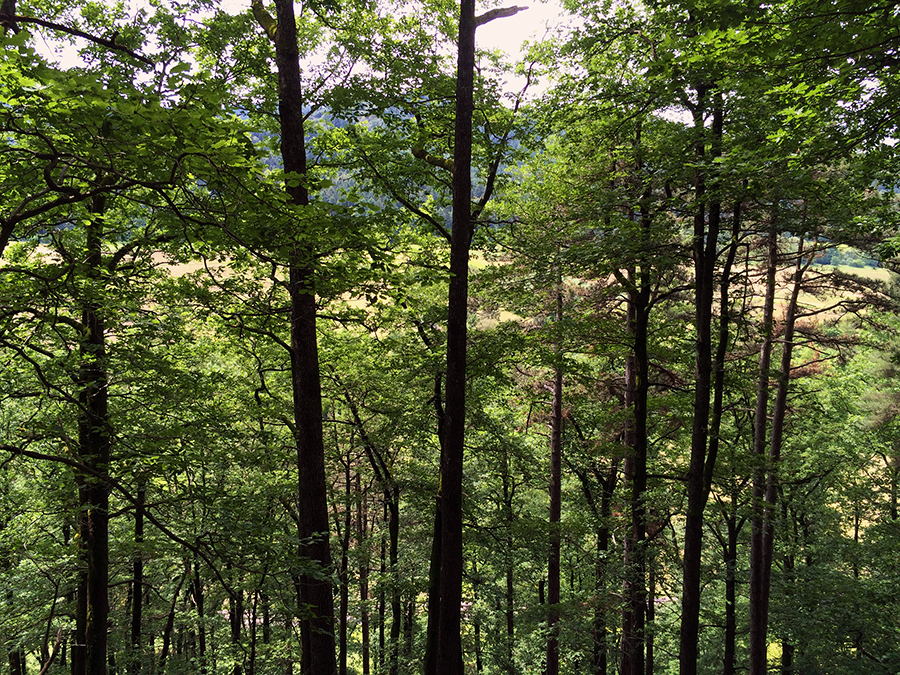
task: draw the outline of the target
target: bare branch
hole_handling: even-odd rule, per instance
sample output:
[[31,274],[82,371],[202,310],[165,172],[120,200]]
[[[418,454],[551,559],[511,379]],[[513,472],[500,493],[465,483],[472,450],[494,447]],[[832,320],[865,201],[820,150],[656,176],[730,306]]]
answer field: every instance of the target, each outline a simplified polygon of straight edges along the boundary
[[501,8],[496,8],[488,11],[483,14],[476,17],[475,22],[476,27],[480,26],[498,18],[503,18],[512,16],[521,11],[529,9],[527,7],[511,6],[513,7]]
[[155,65],[153,61],[129,48],[116,42],[115,38],[111,39],[102,38],[77,29],[34,17],[19,15],[12,15],[0,11],[0,25],[10,26],[19,23],[30,23],[85,39],[114,51],[122,52],[151,67]]

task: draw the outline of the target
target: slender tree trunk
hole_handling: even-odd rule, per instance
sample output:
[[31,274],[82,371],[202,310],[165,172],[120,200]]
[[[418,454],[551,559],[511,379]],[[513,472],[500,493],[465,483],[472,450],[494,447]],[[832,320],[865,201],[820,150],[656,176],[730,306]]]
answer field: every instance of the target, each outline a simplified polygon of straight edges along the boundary
[[[379,639],[378,662],[378,669],[379,673],[383,673],[385,669],[386,655],[386,609],[387,599],[385,585],[383,582],[378,584],[378,608],[379,618],[378,635]],[[382,531],[380,546],[380,579],[385,580],[387,571],[387,547],[383,532]],[[387,507],[386,502],[383,502],[384,510],[384,515],[383,520],[387,521]]]
[[[712,324],[712,306],[715,284],[715,271],[721,211],[717,198],[707,199],[707,177],[702,167],[696,170],[694,195],[697,206],[694,218],[693,253],[695,280],[695,384],[690,458],[687,480],[687,506],[685,519],[682,595],[682,614],[680,632],[680,675],[697,675],[700,620],[703,522],[715,460],[713,452],[706,453],[710,438],[711,397],[713,393]],[[697,102],[694,112],[694,126],[699,136],[695,151],[700,163],[706,155],[705,109],[709,86],[696,86]],[[721,93],[717,91],[714,96],[712,134],[712,155],[717,156],[720,152],[723,127],[723,106]]]
[[[249,624],[249,657],[247,663],[247,675],[255,675],[256,667],[257,648],[258,626],[258,611],[260,599],[260,594],[258,589],[252,594],[252,601]],[[260,586],[265,580],[265,574],[261,579]]]
[[[763,508],[764,520],[762,528],[762,569],[758,576],[762,587],[758,593],[761,605],[758,613],[762,615],[759,620],[762,631],[760,641],[766,645],[767,638],[769,599],[771,587],[771,574],[774,550],[775,520],[775,510],[778,492],[778,471],[780,463],[789,388],[795,325],[800,290],[805,269],[803,250],[804,240],[801,236],[795,269],[792,290],[786,311],[780,367],[778,375],[778,385],[773,406],[766,480],[765,501]],[[751,667],[751,675],[755,674]]]
[[652,631],[652,625],[655,618],[656,586],[656,569],[651,555],[648,555],[647,562],[648,569],[647,580],[647,595],[646,624],[651,626],[651,632],[645,636],[646,654],[644,675],[654,675],[655,662],[654,645],[654,641]]
[[[440,486],[436,498],[429,571],[426,640],[424,654],[424,675],[436,675],[440,616],[440,589],[442,549],[441,506],[442,502]],[[441,395],[441,373],[435,374],[433,402],[435,409],[440,450],[439,466],[443,468],[444,462],[446,437],[446,420]]]
[[357,473],[357,492],[359,496],[357,515],[358,543],[362,552],[359,568],[359,586],[361,611],[362,675],[370,675],[370,634],[368,602],[369,600],[367,530],[368,515],[367,506],[367,494],[361,490],[361,477]]
[[[631,526],[625,537],[623,593],[625,602],[622,624],[622,675],[645,675],[646,579],[647,575],[646,514],[648,427],[649,363],[649,320],[651,287],[650,264],[646,257],[652,246],[652,219],[649,209],[650,192],[647,186],[642,192],[639,211],[641,242],[638,269],[628,270],[627,330],[632,343],[630,355],[626,362],[625,403],[630,415],[624,433],[626,450],[624,472],[626,484],[631,488],[630,500]],[[643,170],[640,127],[638,127],[635,143],[637,169]]]
[[8,651],[8,660],[10,671],[10,675],[26,675],[26,656],[21,647],[17,647]]
[[[290,302],[290,345],[294,432],[298,479],[298,557],[318,565],[317,573],[304,572],[299,578],[298,609],[301,637],[301,675],[334,675],[336,669],[333,595],[329,572],[331,565],[322,419],[322,405],[316,329],[315,273],[313,269],[314,251],[297,243],[290,256],[288,287]],[[293,0],[275,0],[276,21],[266,14],[260,0],[253,0],[252,7],[255,16],[275,44],[278,79],[282,163],[285,171],[304,178],[307,173],[303,103],[296,24]],[[299,207],[309,206],[309,196],[304,180],[285,186],[292,203]]]
[[608,666],[607,620],[608,608],[605,599],[608,580],[607,565],[610,536],[609,526],[612,513],[612,499],[618,475],[618,463],[614,459],[608,473],[604,477],[599,468],[594,468],[594,474],[601,489],[601,494],[599,510],[595,509],[594,513],[598,520],[597,537],[597,555],[595,567],[595,591],[598,600],[594,610],[592,626],[593,642],[593,653],[592,662],[594,675],[606,675]]
[[473,97],[475,57],[475,0],[461,0],[458,40],[458,60],[456,86],[456,112],[454,141],[453,199],[447,337],[446,393],[445,400],[446,434],[445,450],[441,470],[441,527],[442,531],[439,616],[436,675],[462,675],[461,614],[463,565],[462,550],[462,488],[465,427],[466,359],[469,249],[472,235],[471,210],[471,164]]
[[144,539],[144,512],[146,493],[146,483],[142,480],[138,486],[135,510],[135,523],[134,538],[136,551],[133,562],[132,598],[131,615],[131,642],[130,647],[129,672],[133,675],[137,675],[141,672],[142,664],[142,629],[143,591],[143,558],[142,547]]
[[769,381],[771,374],[771,355],[774,339],[774,304],[778,258],[776,217],[773,212],[768,238],[766,272],[766,289],[764,299],[762,329],[763,342],[760,351],[754,420],[753,457],[755,464],[753,474],[753,493],[751,529],[749,608],[750,619],[749,632],[750,645],[749,658],[751,675],[765,675],[767,668],[767,614],[765,604],[764,575],[764,529],[766,520],[764,510],[766,483],[765,454],[768,426]]
[[[229,606],[230,639],[233,646],[233,653],[236,655],[243,653],[241,646],[242,640],[244,605],[244,599],[243,592],[241,588],[241,573],[231,574],[232,578],[231,581],[233,588],[230,593]],[[241,662],[236,661],[233,667],[232,675],[241,675],[243,670]]]
[[483,671],[483,654],[481,636],[481,622],[480,617],[477,611],[477,606],[479,602],[479,591],[481,582],[477,566],[477,562],[473,559],[472,564],[472,574],[471,578],[472,592],[473,625],[475,660],[475,669],[476,675],[482,675]]
[[737,596],[737,550],[739,529],[736,512],[737,495],[733,495],[733,508],[727,519],[727,538],[724,553],[726,570],[725,589],[725,622],[723,664],[723,675],[735,675],[735,667],[737,628],[736,600]]
[[157,674],[162,675],[165,671],[165,667],[168,656],[174,629],[175,616],[178,599],[184,582],[188,578],[188,573],[184,573],[181,577],[176,587],[170,607],[167,616],[162,638],[162,645],[157,670]]
[[626,457],[624,470],[625,480],[630,486],[631,527],[625,537],[623,594],[625,601],[622,620],[622,675],[644,675],[644,652],[646,597],[646,507],[644,502],[647,485],[647,382],[649,375],[648,350],[648,316],[646,292],[634,290],[631,294],[628,307],[628,329],[633,341],[632,353],[626,364],[626,405],[631,410],[625,432]]
[[399,667],[399,654],[401,631],[403,615],[400,589],[399,566],[399,496],[395,486],[390,495],[390,501],[386,503],[389,511],[389,559],[391,579],[391,606],[392,620],[390,636],[390,664],[389,669],[390,675],[397,675]]
[[345,491],[343,529],[341,540],[341,553],[339,577],[340,581],[339,592],[339,610],[338,614],[339,626],[339,644],[338,671],[339,675],[347,675],[348,627],[347,619],[349,604],[349,551],[351,539],[352,515],[352,501],[351,458],[348,453],[344,460],[345,464]]
[[515,520],[515,514],[513,508],[513,501],[514,487],[510,482],[509,451],[505,446],[501,449],[502,455],[502,473],[501,477],[506,533],[504,557],[505,577],[505,611],[506,627],[502,655],[501,669],[509,675],[515,675],[516,671],[514,655],[515,639],[515,599],[514,576],[514,539],[512,535],[512,530]]
[[86,333],[80,348],[81,360],[77,381],[80,388],[78,424],[80,459],[88,469],[77,476],[82,509],[80,519],[81,551],[84,573],[80,594],[76,634],[78,659],[73,658],[73,675],[104,675],[107,671],[107,655],[109,556],[108,470],[110,458],[110,423],[109,419],[105,332],[101,303],[104,270],[102,256],[103,215],[106,209],[105,197],[96,197],[91,204],[91,217],[86,227],[85,273],[88,280],[82,300],[82,324]]
[[[561,495],[563,412],[562,406],[563,390],[563,374],[562,365],[559,361],[562,354],[558,327],[555,347],[557,362],[554,367],[554,374],[550,437],[550,482],[549,491],[550,511],[549,516],[550,538],[550,546],[548,562],[548,596],[549,606],[547,616],[548,634],[545,675],[559,675],[559,632],[560,576],[561,541],[560,523],[561,519]],[[557,287],[555,297],[557,325],[562,319],[562,294],[561,279],[557,279]]]

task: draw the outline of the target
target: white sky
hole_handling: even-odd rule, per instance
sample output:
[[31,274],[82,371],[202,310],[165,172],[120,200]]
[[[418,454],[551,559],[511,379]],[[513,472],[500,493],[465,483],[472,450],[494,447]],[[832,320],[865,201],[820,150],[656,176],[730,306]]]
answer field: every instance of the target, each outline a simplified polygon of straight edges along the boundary
[[[549,29],[565,23],[569,16],[561,6],[558,0],[549,0],[542,2],[535,0],[526,3],[512,0],[501,5],[527,6],[528,9],[506,18],[498,19],[478,28],[476,36],[478,46],[482,48],[500,48],[516,60],[521,57],[521,45],[526,40],[533,42],[543,39]],[[477,10],[478,14],[484,10]]]

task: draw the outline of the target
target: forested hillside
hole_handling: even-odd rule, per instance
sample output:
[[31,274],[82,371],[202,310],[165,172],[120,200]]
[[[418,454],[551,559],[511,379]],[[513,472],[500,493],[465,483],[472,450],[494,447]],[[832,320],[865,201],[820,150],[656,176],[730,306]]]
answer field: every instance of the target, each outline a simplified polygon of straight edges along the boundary
[[892,4],[843,0],[571,2],[572,28],[531,44],[523,63],[478,47],[478,29],[528,8],[441,2],[310,0],[83,2],[3,0],[0,11],[0,674],[619,675],[875,675],[900,673],[900,424],[897,155],[900,113],[900,11]]

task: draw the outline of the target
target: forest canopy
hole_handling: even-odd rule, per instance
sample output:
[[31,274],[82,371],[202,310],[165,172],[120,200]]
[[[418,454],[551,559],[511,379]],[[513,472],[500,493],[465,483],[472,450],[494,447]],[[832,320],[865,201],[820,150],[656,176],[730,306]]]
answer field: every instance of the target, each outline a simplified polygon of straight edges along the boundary
[[900,10],[892,4],[844,0],[568,2],[571,26],[528,44],[521,61],[479,46],[478,30],[527,10],[520,6],[437,1],[284,0],[63,3],[3,0],[0,15],[0,674],[460,675],[893,674],[900,671],[900,519],[900,327],[897,124],[900,119]]

